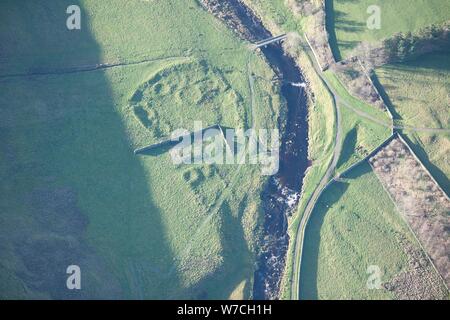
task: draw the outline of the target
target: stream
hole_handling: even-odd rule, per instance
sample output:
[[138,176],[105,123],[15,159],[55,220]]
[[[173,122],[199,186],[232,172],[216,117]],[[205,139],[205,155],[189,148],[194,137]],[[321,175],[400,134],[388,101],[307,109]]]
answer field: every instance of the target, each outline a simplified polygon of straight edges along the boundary
[[[308,134],[307,111],[307,98],[303,88],[289,84],[304,82],[304,78],[294,60],[285,54],[281,44],[277,42],[268,45],[260,49],[269,64],[276,74],[281,86],[281,92],[287,104],[287,115],[283,133],[280,151],[280,164],[278,173],[270,178],[261,196],[264,213],[263,232],[257,260],[257,267],[254,275],[253,298],[257,300],[270,299],[278,299],[280,294],[280,283],[285,267],[289,239],[287,231],[287,218],[297,207],[304,175],[308,165]],[[258,18],[242,3],[238,0],[200,0],[203,6],[237,33],[239,37],[251,42],[255,42],[272,37],[271,33],[266,29]]]

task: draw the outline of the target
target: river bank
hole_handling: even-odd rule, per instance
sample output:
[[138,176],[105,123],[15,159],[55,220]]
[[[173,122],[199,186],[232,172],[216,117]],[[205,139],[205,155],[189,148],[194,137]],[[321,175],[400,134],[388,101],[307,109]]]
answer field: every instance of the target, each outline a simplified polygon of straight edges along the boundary
[[[274,43],[261,48],[261,52],[276,74],[280,84],[281,93],[286,102],[287,114],[285,123],[278,125],[283,129],[280,153],[280,170],[276,175],[271,177],[261,195],[264,214],[263,229],[253,287],[253,299],[279,299],[281,280],[286,264],[286,257],[289,242],[287,217],[297,208],[303,179],[308,166],[308,129],[307,98],[303,88],[291,85],[291,83],[304,83],[304,78],[295,61],[287,55],[279,43]],[[273,36],[263,25],[259,19],[241,2],[237,0],[220,1],[212,0],[201,0],[203,6],[238,34],[241,38],[251,42],[256,42]]]

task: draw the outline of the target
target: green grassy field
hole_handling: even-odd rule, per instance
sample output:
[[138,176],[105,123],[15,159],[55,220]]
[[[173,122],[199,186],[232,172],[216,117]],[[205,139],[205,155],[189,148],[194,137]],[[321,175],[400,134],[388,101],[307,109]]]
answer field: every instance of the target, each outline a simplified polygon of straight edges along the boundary
[[[389,299],[394,297],[387,290],[367,290],[366,283],[368,276],[366,270],[369,265],[379,265],[383,273],[383,281],[387,281],[407,267],[407,259],[398,241],[398,235],[407,236],[413,243],[412,236],[368,164],[359,165],[346,174],[341,181],[333,183],[320,198],[307,227],[302,267],[301,299]],[[330,42],[338,59],[348,57],[349,52],[361,41],[373,41],[380,40],[399,31],[414,31],[429,24],[449,19],[448,2],[440,1],[386,2],[388,1],[327,1],[328,27],[330,33]],[[395,124],[425,127],[448,128],[448,58],[443,55],[429,55],[418,61],[402,65],[386,66],[376,70],[382,92],[394,114]],[[365,151],[371,151],[390,135],[390,130],[364,120],[347,108],[342,107],[344,139],[343,149],[336,171],[341,172],[364,156]],[[448,136],[406,132],[416,152],[427,167],[448,192]],[[326,77],[338,94],[355,108],[363,111],[386,123],[391,122],[376,110],[351,97],[331,72],[326,72]],[[381,8],[381,30],[366,29],[367,6],[377,3]],[[420,7],[420,16],[410,10],[416,10]]]
[[[449,102],[450,88],[450,62],[447,54],[431,54],[424,56],[417,60],[403,64],[385,66],[376,70],[376,74],[384,90],[389,103],[394,111],[397,123],[410,126],[434,128],[450,128]],[[433,175],[448,194],[450,193],[450,183],[448,178],[450,174],[449,158],[450,148],[450,135],[439,133],[435,134],[423,132],[404,132],[412,143],[414,150]]]
[[[327,28],[330,35],[330,44],[333,48],[336,59],[347,58],[356,45],[362,41],[377,41],[390,36],[397,32],[416,31],[421,28],[433,23],[439,23],[450,19],[450,2],[446,0],[363,0],[352,1],[344,0],[326,0],[327,16]],[[366,11],[370,5],[376,5],[380,7],[381,19],[380,29],[367,29],[367,20],[370,16]]]
[[[359,115],[339,101],[342,115],[342,134],[343,143],[341,155],[338,161],[336,169],[337,173],[341,173],[347,169],[352,165],[362,159],[387,139],[391,134],[391,129],[363,117]],[[388,113],[367,104],[353,97],[345,88],[335,74],[330,71],[325,71],[326,78],[333,87],[337,94],[355,109],[363,112],[388,125],[391,123]]]
[[341,107],[342,113],[343,143],[342,151],[336,167],[336,173],[339,174],[345,171],[351,166],[364,158],[386,140],[391,135],[391,131],[387,128],[374,123],[366,119],[359,117],[353,112],[345,107]]
[[[345,182],[335,183],[323,195],[312,216],[305,241],[309,247],[305,249],[306,261],[302,274],[304,292],[301,298],[394,298],[388,292],[379,290],[367,291],[366,286],[368,261],[376,260],[388,279],[406,267],[406,258],[396,239],[396,234],[404,234],[411,237],[389,198],[368,166],[364,164],[358,166],[348,173]],[[330,43],[337,59],[346,58],[354,47],[362,41],[378,41],[400,31],[415,31],[432,23],[439,23],[449,19],[450,2],[443,0],[390,1],[386,0],[366,1],[326,0],[327,28],[330,33]],[[324,91],[322,86],[311,82],[310,86],[316,100],[310,107],[310,155],[314,162],[304,181],[304,197],[300,203],[299,212],[302,212],[302,206],[320,179],[329,160],[329,144],[325,137],[331,137],[331,111],[328,92]],[[361,159],[391,135],[391,129],[371,122],[342,105],[343,148],[336,172],[341,173]],[[422,135],[427,142],[415,142],[415,150],[441,183],[446,184],[448,173],[440,170],[448,161],[447,138],[420,134],[407,136],[415,141]],[[280,1],[247,0],[261,16],[268,17],[266,24],[276,31],[301,31],[301,26],[308,23],[308,19],[292,17],[291,13],[286,12],[286,5],[280,7]],[[447,83],[445,77],[430,79],[421,78],[413,84],[406,84],[406,79],[415,79],[411,74],[404,74],[403,89],[397,85],[398,77],[392,78],[386,71],[386,76],[397,89],[398,96],[406,108],[413,99],[417,100],[422,95],[414,95],[414,90],[421,92],[420,86],[430,80],[430,93],[433,86],[438,87],[439,97],[428,95],[431,100],[446,102]],[[389,115],[353,97],[331,71],[326,71],[325,76],[337,94],[354,108],[367,114],[388,125],[393,123]],[[365,11],[370,5],[379,5],[381,10],[381,30],[368,30],[366,23],[369,14]],[[434,118],[433,126],[447,122],[446,103],[440,103],[439,108],[433,107],[440,114],[432,113],[423,117]],[[287,269],[282,297],[290,298],[291,250],[288,255]],[[303,57],[301,64],[310,82],[315,76]],[[448,62],[442,63],[443,58],[436,62],[437,74],[446,73]],[[402,90],[410,86],[412,95],[403,101]],[[290,230],[296,230],[300,215],[291,220]],[[429,151],[436,165],[427,160],[425,148]],[[360,222],[375,219],[375,225]],[[418,113],[410,109],[422,125]],[[279,21],[278,26],[272,26],[275,21]],[[380,79],[382,84],[388,80]],[[351,242],[356,246],[351,249]]]
[[302,270],[302,280],[300,289],[301,299],[388,299],[392,298],[391,294],[384,289],[376,290],[369,290],[366,285],[369,275],[366,271],[370,265],[378,265],[382,273],[382,282],[387,281],[407,267],[407,260],[402,248],[397,240],[398,234],[406,236],[412,242],[412,236],[408,231],[406,224],[401,219],[392,202],[368,164],[364,162],[343,177],[343,181],[334,183],[322,194],[312,215],[306,230],[303,255]]
[[[18,6],[14,0],[0,3],[0,41],[6,45],[0,65],[0,106],[2,113],[0,120],[0,163],[1,257],[0,296],[4,298],[229,298],[248,298],[251,294],[255,257],[255,244],[260,219],[259,196],[264,179],[256,166],[174,165],[168,153],[160,151],[142,156],[133,156],[133,148],[154,142],[177,128],[191,129],[194,120],[202,120],[204,126],[218,122],[226,127],[275,126],[282,103],[278,98],[278,88],[268,81],[257,82],[255,115],[250,110],[251,99],[246,66],[258,77],[270,79],[273,73],[260,57],[249,52],[245,44],[193,1],[87,1],[77,2],[82,7],[82,29],[69,32],[65,27],[67,1],[43,5],[28,1]],[[70,263],[81,266],[83,291],[75,292],[65,289],[65,269]],[[117,67],[94,71],[66,73],[75,67],[96,65],[102,63],[119,63]],[[28,75],[37,72],[49,75]]]

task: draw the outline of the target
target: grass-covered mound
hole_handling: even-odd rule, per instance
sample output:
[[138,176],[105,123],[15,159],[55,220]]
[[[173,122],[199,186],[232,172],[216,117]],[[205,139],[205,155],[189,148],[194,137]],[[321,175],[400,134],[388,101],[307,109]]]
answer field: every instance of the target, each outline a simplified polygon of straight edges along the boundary
[[[256,81],[252,97],[247,70],[251,70],[256,78],[271,79],[273,74],[265,62],[253,53],[224,26],[200,8],[195,1],[111,1],[88,0],[80,2],[82,23],[81,30],[66,30],[66,9],[74,1],[59,1],[49,4],[30,2],[3,1],[0,5],[0,40],[4,49],[0,63],[0,78],[2,90],[0,94],[0,177],[1,244],[0,257],[0,297],[7,298],[207,298],[250,297],[255,259],[255,244],[260,216],[260,193],[264,180],[259,169],[250,165],[236,166],[174,165],[168,153],[162,151],[152,155],[134,156],[133,149],[153,142],[180,126],[190,130],[193,120],[201,120],[205,126],[217,122],[227,127],[275,126],[281,108],[277,89],[271,81]],[[66,287],[66,267],[72,264],[81,266],[82,291],[69,291]],[[115,66],[88,71],[103,66]],[[251,113],[251,100],[255,105]]]

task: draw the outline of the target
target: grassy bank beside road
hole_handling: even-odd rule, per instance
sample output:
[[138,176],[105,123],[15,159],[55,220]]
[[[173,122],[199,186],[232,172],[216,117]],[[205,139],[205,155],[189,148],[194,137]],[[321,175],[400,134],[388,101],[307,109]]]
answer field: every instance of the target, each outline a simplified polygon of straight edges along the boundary
[[367,270],[370,265],[375,265],[379,267],[382,273],[382,282],[387,281],[396,274],[407,268],[407,258],[397,240],[398,234],[402,234],[412,241],[413,239],[406,226],[397,213],[394,205],[375,176],[367,162],[356,167],[347,175],[343,176],[341,181],[333,183],[321,196],[313,212],[305,235],[303,259],[301,268],[302,278],[300,285],[300,299],[390,299],[394,297],[385,290],[370,290],[367,286],[368,275]]

